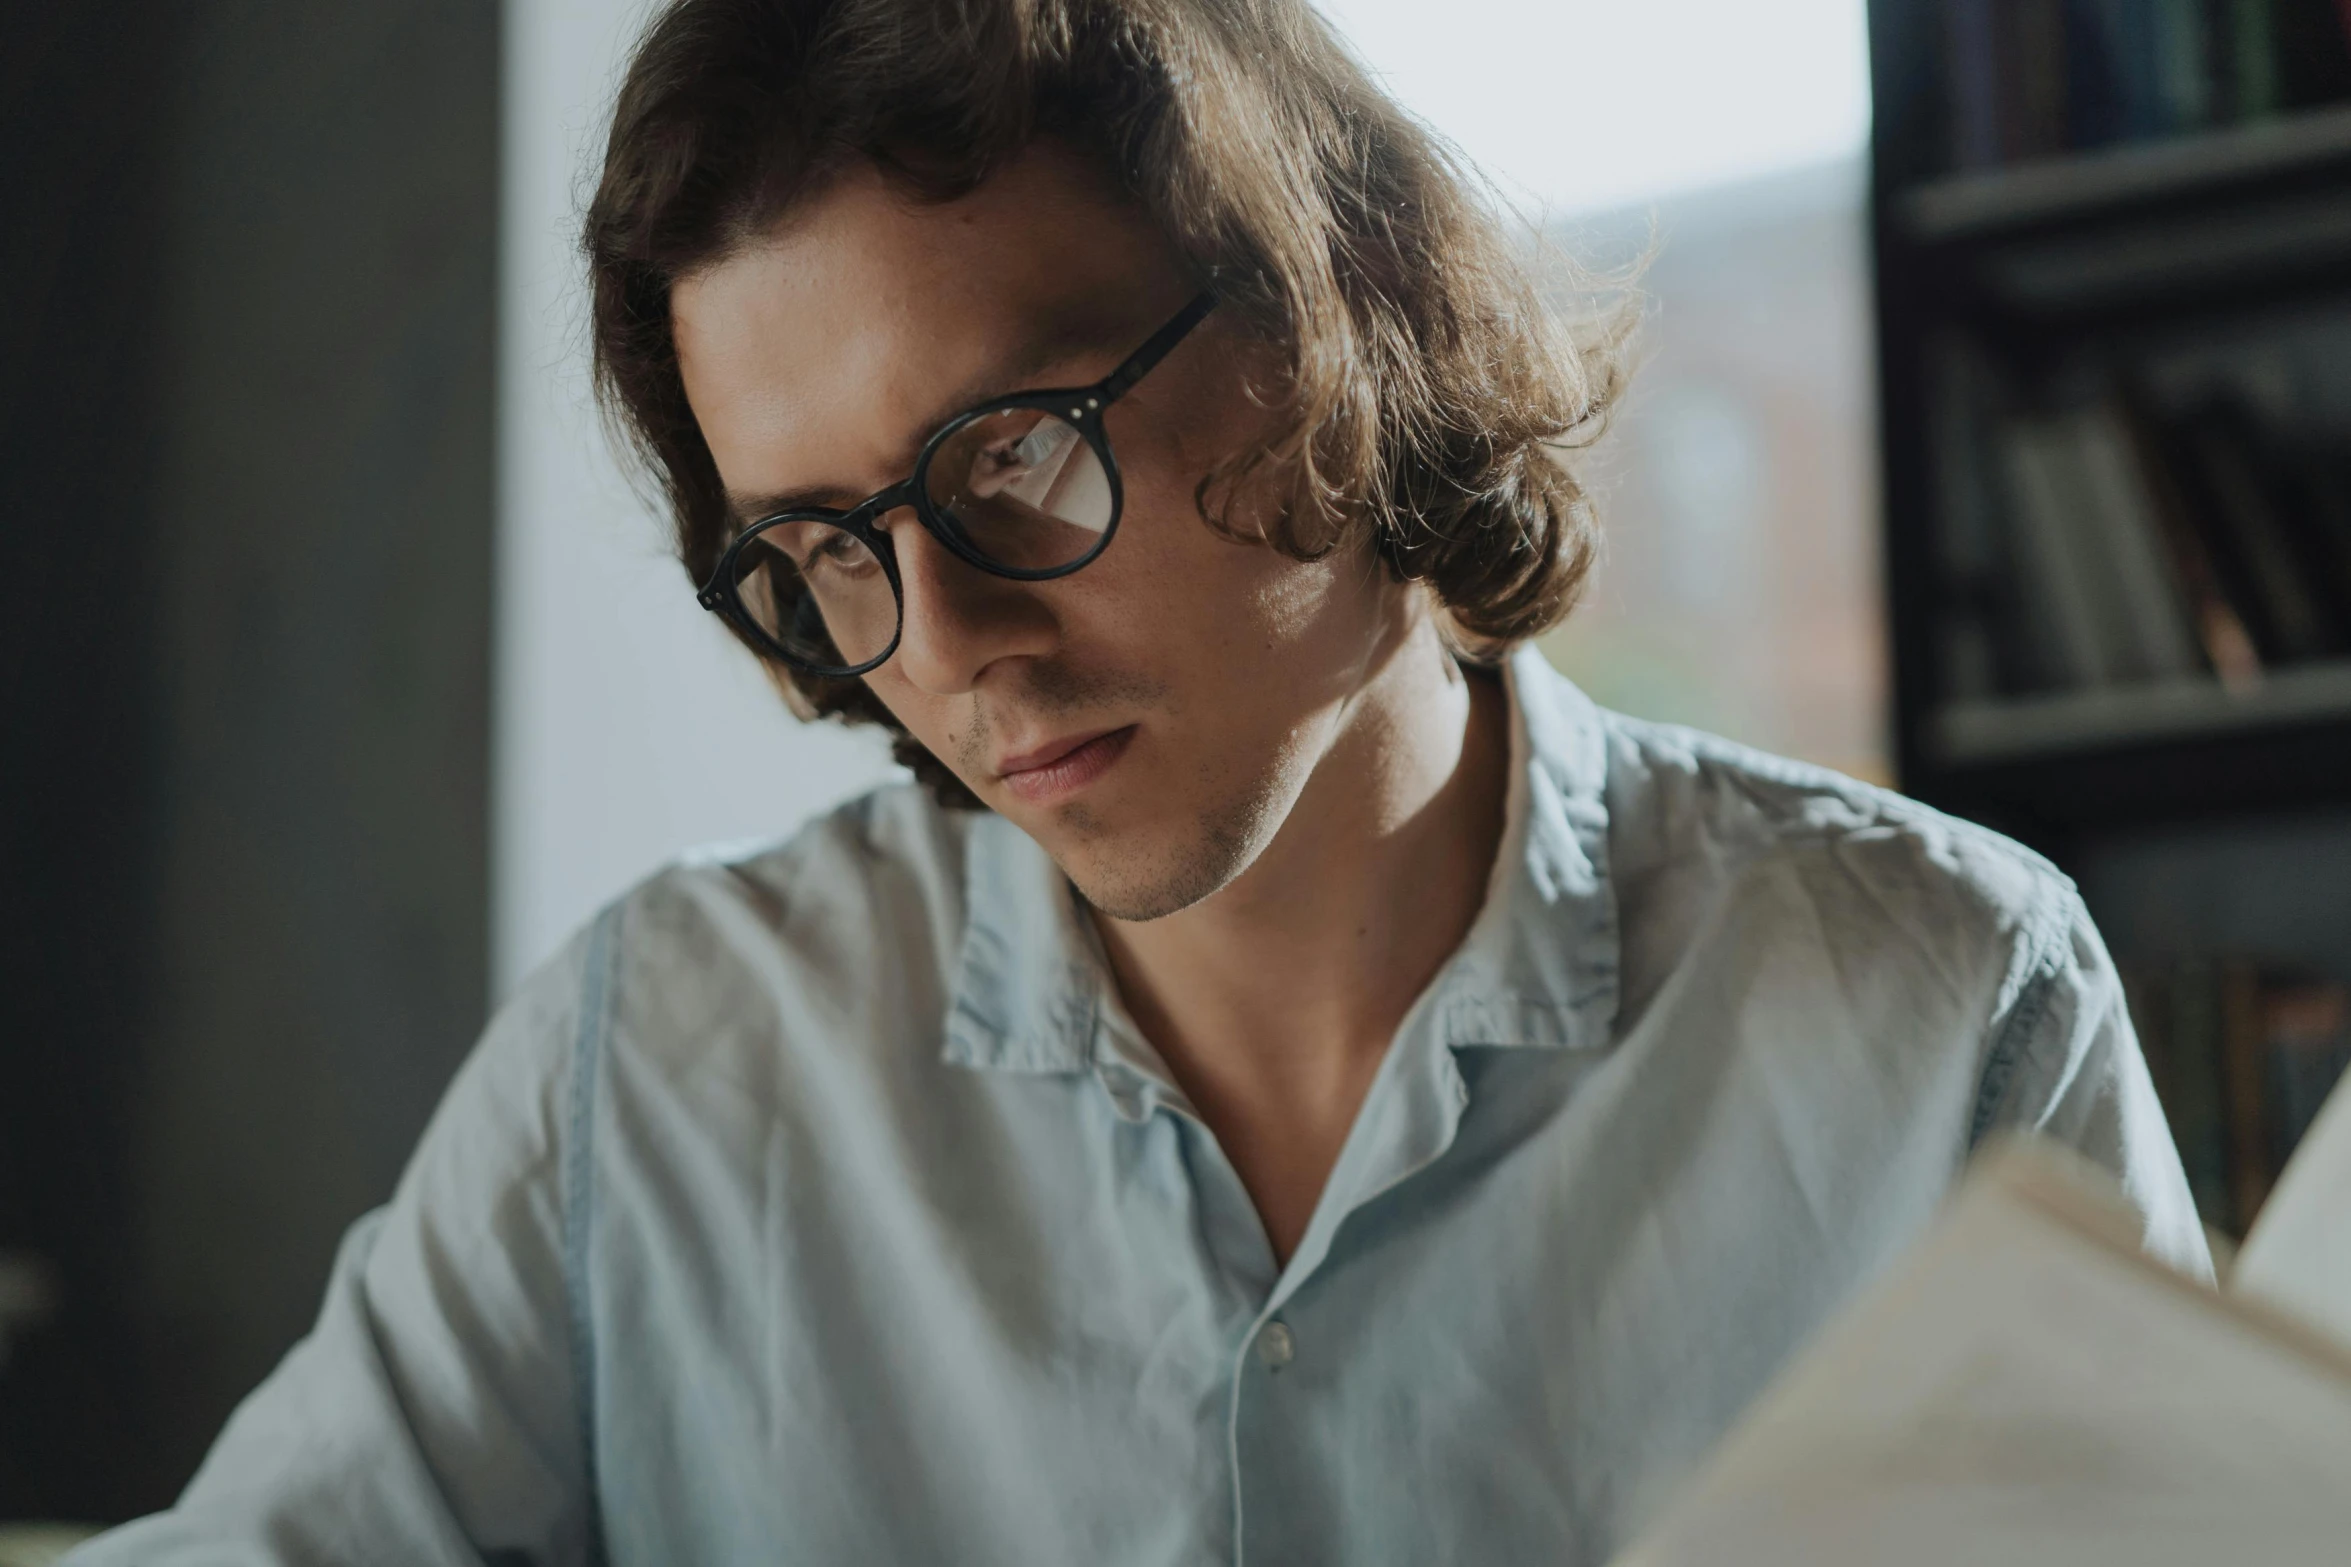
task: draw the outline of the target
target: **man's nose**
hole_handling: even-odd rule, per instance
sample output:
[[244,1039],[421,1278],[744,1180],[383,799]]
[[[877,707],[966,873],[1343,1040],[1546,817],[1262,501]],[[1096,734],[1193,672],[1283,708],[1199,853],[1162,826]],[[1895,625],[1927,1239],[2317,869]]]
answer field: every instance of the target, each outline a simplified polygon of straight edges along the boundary
[[956,695],[976,687],[988,667],[1003,658],[1049,654],[1058,638],[1058,623],[1033,586],[989,574],[956,557],[906,508],[876,521],[892,540],[901,581],[903,623],[895,660],[904,678],[920,690],[936,695]]

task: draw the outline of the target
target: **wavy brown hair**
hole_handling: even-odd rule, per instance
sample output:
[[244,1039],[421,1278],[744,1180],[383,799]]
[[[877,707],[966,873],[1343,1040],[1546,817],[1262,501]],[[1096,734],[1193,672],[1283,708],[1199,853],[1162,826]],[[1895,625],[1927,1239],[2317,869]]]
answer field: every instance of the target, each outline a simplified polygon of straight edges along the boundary
[[[918,200],[966,194],[1036,137],[1054,137],[1088,154],[1280,365],[1274,436],[1202,480],[1198,506],[1211,527],[1242,480],[1269,482],[1279,500],[1267,542],[1298,559],[1317,558],[1367,529],[1390,572],[1428,585],[1459,648],[1487,658],[1554,625],[1575,601],[1597,548],[1592,505],[1570,454],[1598,433],[1622,385],[1621,330],[1608,326],[1577,341],[1546,311],[1497,217],[1451,152],[1387,97],[1304,0],[674,0],[648,24],[620,87],[600,181],[584,221],[597,386],[607,409],[666,494],[684,567],[697,584],[712,572],[734,529],[721,481],[686,400],[671,333],[671,285],[747,244],[844,163],[867,159]],[[950,799],[969,798],[858,682],[779,671],[796,708],[889,726],[898,755]]]

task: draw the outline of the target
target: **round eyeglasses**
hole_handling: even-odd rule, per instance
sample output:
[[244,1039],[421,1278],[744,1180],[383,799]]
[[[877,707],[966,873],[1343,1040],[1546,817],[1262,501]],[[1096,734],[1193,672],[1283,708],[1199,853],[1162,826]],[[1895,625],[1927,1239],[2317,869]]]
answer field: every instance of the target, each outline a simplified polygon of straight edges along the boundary
[[875,520],[904,507],[954,556],[985,572],[1020,581],[1046,581],[1078,571],[1107,549],[1122,513],[1122,480],[1104,426],[1104,414],[1215,308],[1215,296],[1203,292],[1106,377],[1088,388],[1020,392],[982,404],[949,420],[924,443],[909,477],[846,510],[796,509],[753,521],[732,540],[697,597],[704,608],[722,614],[755,646],[806,674],[835,677],[857,676],[882,664],[896,650],[903,626],[903,591],[893,544]]

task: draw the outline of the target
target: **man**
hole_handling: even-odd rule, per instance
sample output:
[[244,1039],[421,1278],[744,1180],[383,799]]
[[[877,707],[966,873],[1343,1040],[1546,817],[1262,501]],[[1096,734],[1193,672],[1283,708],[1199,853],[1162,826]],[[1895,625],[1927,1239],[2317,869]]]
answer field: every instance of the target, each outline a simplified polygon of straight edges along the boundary
[[352,1231],[317,1329],[240,1411],[178,1508],[94,1546],[85,1562],[1602,1562],[1695,1463],[1795,1346],[1919,1230],[1972,1147],[1997,1128],[2038,1128],[2119,1172],[2158,1252],[2205,1265],[2187,1194],[2102,947],[2067,882],[1999,838],[1835,776],[1598,710],[1520,645],[1565,613],[1593,548],[1571,452],[1614,397],[1609,346],[1557,348],[1491,223],[1423,132],[1383,99],[1299,0],[680,0],[657,19],[628,72],[587,231],[603,382],[666,487],[693,583],[803,711],[890,725],[922,782],[869,796],[765,854],[679,864],[610,909],[506,1009],[452,1089],[391,1206]]

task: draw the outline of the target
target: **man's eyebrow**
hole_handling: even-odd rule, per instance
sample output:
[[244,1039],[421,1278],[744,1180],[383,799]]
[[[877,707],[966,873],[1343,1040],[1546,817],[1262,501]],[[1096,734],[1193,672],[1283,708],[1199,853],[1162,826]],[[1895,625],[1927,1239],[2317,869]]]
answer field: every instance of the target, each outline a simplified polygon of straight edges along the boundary
[[[917,424],[892,465],[902,478],[910,474],[922,447],[941,426],[968,409],[1000,397],[1040,388],[1036,378],[1048,367],[1074,355],[1111,348],[1115,340],[1097,321],[1050,330],[1031,341],[1019,355],[943,395]],[[815,509],[848,510],[867,496],[822,484],[756,494],[728,493],[728,509],[738,527],[787,512]]]
[[862,497],[850,495],[832,486],[808,486],[791,490],[748,495],[731,491],[727,494],[727,508],[733,522],[745,528],[753,522],[784,513],[817,509],[844,511]]

